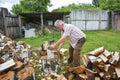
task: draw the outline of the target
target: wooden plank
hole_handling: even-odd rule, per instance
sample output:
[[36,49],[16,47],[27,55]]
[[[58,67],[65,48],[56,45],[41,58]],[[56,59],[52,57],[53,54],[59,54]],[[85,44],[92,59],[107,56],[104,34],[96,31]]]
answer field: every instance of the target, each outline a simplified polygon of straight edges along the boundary
[[108,58],[111,58],[113,56],[111,54],[108,50],[104,49],[106,50],[102,53]]
[[91,62],[91,63],[96,64],[97,62],[97,57],[93,55],[88,55],[88,57]]
[[0,75],[0,80],[14,80],[14,75],[16,74],[12,71],[8,71],[10,72]]
[[90,54],[98,56],[99,55],[103,53],[105,49],[104,47],[99,47],[101,48],[98,48],[90,52]]
[[115,67],[116,75],[117,73],[118,78],[120,78],[120,68]]
[[106,64],[104,65],[104,69],[107,73],[108,71],[109,70],[111,65],[110,64]]
[[43,28],[44,30],[43,18],[43,14],[42,12],[40,16],[41,18],[41,34],[44,35]]
[[6,21],[7,23],[4,10],[2,11],[3,17],[3,27],[4,33],[7,37],[8,35],[8,30],[7,32],[8,28],[7,30],[7,25]]
[[90,61],[87,56],[88,55],[83,55],[82,59],[85,66],[87,66]]
[[21,21],[21,16],[19,14],[18,18],[18,22],[19,28],[19,36],[22,37],[22,32],[21,29],[22,31],[21,27],[22,29]]
[[33,75],[31,74],[35,72],[34,68],[30,66],[27,66],[21,70],[17,73],[17,78],[20,79],[25,79],[30,76]]
[[12,59],[8,61],[7,61],[0,65],[0,72],[11,67],[15,65],[15,63],[13,59]]
[[105,63],[109,60],[102,54],[97,57],[100,57]]
[[95,77],[95,80],[101,80],[100,77]]

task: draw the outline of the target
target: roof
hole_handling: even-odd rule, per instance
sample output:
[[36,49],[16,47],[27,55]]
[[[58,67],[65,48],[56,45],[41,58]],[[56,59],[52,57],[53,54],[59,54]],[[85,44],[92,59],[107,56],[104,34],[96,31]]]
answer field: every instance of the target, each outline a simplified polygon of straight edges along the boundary
[[21,15],[21,16],[29,19],[40,20],[41,18],[41,14],[43,14],[43,19],[46,20],[51,20],[62,19],[64,15],[67,15],[71,12],[37,12],[35,13],[22,13],[18,14]]

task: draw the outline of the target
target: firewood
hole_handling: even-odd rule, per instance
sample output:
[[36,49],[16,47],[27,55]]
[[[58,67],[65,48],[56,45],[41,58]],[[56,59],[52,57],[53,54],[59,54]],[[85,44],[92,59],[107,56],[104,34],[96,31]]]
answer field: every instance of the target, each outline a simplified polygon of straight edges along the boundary
[[115,70],[118,78],[120,78],[120,68],[115,67]]
[[90,61],[87,55],[83,55],[82,59],[85,66],[87,66]]
[[15,65],[15,63],[13,59],[12,59],[8,61],[7,61],[0,65],[0,72],[5,70]]
[[62,75],[58,76],[57,79],[58,80],[68,80],[64,77],[63,73]]
[[104,77],[105,74],[102,72],[100,72],[99,75],[100,77]]
[[105,49],[104,47],[99,47],[101,48],[98,48],[90,52],[90,54],[98,56],[99,55],[103,53]]
[[83,65],[76,67],[68,68],[68,71],[76,74],[83,74],[85,72],[85,68],[86,69],[84,65]]
[[85,74],[79,74],[80,78],[82,78],[84,80],[88,80],[88,76]]
[[23,64],[21,61],[17,61],[14,63],[16,63],[14,67],[11,69],[16,69],[20,68]]
[[95,77],[95,80],[101,80],[100,77]]
[[58,56],[56,55],[54,55],[54,58],[48,59],[47,56],[43,56],[39,59],[41,60],[52,61],[54,61],[58,59]]
[[73,80],[75,76],[76,75],[72,73],[67,70],[64,74],[63,72],[64,77],[68,80]]
[[11,41],[11,38],[7,37],[4,37],[4,40],[3,40],[6,44],[7,41]]
[[17,78],[20,79],[25,79],[31,75],[33,72],[34,74],[34,68],[30,66],[26,66],[24,69],[20,70],[17,74]]
[[108,71],[109,70],[111,65],[110,64],[106,64],[104,65],[104,69],[107,73]]
[[9,71],[8,73],[0,75],[0,80],[11,80],[11,78],[13,78],[15,73],[13,71]]
[[102,54],[97,57],[100,57],[105,63],[109,60]]
[[93,55],[89,54],[88,53],[88,57],[91,62],[91,63],[96,64],[97,64],[97,57]]
[[109,59],[109,62],[114,65],[117,66],[118,66],[118,64],[120,57],[118,52],[114,52],[113,54],[112,52],[112,58]]
[[68,53],[68,49],[61,48],[60,51],[61,55],[62,54]]
[[105,51],[103,53],[108,59],[112,57],[112,55],[109,51],[105,49]]
[[97,57],[97,65],[105,65],[104,61],[99,57]]

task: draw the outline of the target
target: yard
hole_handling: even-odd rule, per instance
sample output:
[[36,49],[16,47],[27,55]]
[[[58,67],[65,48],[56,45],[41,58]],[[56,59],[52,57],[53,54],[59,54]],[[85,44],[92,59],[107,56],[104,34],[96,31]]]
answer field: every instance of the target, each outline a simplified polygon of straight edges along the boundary
[[[81,54],[82,54],[81,56],[82,58],[83,54],[87,54],[88,52],[93,50],[99,47],[104,46],[107,50],[111,51],[115,51],[120,52],[120,36],[119,38],[120,34],[120,31],[106,30],[108,31],[87,31],[85,32],[87,39],[87,40],[84,46],[83,47]],[[40,35],[35,38],[21,38],[16,40],[21,40],[26,42],[27,43],[31,45],[32,49],[37,48],[46,41],[49,40],[53,40],[57,41],[60,37],[60,33],[59,32],[55,32],[51,34],[50,35],[47,31],[44,36],[40,36]],[[33,60],[34,58],[34,66],[36,70],[36,80],[41,80],[41,72],[42,74],[41,68],[39,64],[39,57],[34,57],[36,56],[32,57]],[[65,46],[64,44],[63,48],[68,48],[69,44],[67,40],[66,39]],[[61,70],[63,70],[62,68]]]
[[[109,30],[107,31],[89,31],[85,32],[87,39],[87,40],[84,46],[83,45],[82,54],[83,54],[88,52],[98,47],[104,46],[105,48],[111,51],[116,51],[120,52],[120,36],[119,38],[120,34],[120,31],[115,31]],[[60,37],[60,32],[55,32],[51,34],[50,35],[47,31],[44,36],[38,36],[35,38],[21,38],[16,40],[21,40],[26,42],[26,43],[30,44],[32,48],[36,48],[38,47],[46,41],[49,40],[53,40],[57,41]],[[68,48],[69,44],[67,40],[66,41],[63,47],[66,48]]]

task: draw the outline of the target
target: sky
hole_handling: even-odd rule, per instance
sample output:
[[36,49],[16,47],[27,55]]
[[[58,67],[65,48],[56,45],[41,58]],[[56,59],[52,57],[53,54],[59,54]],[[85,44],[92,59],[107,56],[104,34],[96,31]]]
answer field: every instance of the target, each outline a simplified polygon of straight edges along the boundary
[[[92,0],[49,0],[52,2],[50,3],[54,5],[53,6],[47,9],[50,11],[52,11],[54,9],[61,8],[59,7],[66,6],[73,3],[77,4],[82,3],[92,3]],[[19,2],[19,0],[0,0],[0,7],[5,7],[6,8],[10,11],[11,10],[13,5],[16,4],[20,3]]]

